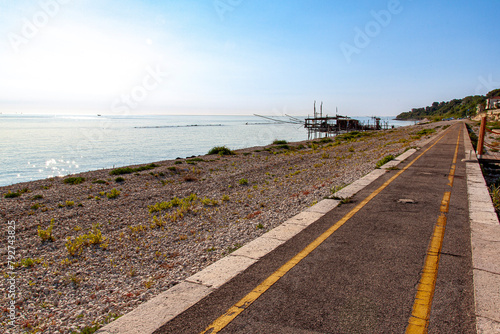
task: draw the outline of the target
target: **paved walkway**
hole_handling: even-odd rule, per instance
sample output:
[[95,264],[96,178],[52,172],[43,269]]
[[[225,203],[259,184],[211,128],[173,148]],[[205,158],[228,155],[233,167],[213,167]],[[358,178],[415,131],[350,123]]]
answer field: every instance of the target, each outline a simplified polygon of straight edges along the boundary
[[[289,221],[153,300],[137,310],[102,329],[99,333],[381,333],[498,333],[500,321],[499,288],[500,266],[489,258],[499,256],[500,227],[484,196],[480,182],[475,163],[470,155],[463,124],[457,123],[420,150],[412,151],[339,192],[337,196],[347,200],[326,200]],[[478,212],[469,206],[470,199],[472,204],[482,201]],[[473,230],[474,257],[471,250],[471,225]],[[475,200],[474,194],[482,191]]]

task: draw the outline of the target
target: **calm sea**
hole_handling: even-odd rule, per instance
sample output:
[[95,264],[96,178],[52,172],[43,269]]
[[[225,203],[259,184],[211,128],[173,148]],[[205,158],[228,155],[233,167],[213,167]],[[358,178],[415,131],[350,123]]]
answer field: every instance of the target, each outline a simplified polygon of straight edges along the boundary
[[[61,176],[86,171],[159,161],[205,154],[214,146],[226,146],[232,149],[268,145],[275,139],[286,140],[290,142],[307,140],[307,132],[301,125],[276,123],[254,116],[96,116],[0,115],[0,186],[57,176]],[[408,122],[392,121],[387,117],[390,125],[400,126],[412,124]],[[279,119],[288,120],[287,116]]]

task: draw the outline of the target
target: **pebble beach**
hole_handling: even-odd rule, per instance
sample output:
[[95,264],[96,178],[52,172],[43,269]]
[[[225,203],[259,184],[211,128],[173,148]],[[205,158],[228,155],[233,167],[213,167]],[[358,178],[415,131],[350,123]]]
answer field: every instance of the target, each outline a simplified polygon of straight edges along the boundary
[[[234,151],[233,155],[214,154],[127,167],[103,170],[0,187],[0,210],[2,214],[2,242],[0,246],[0,261],[3,287],[12,286],[15,291],[15,324],[10,323],[8,307],[11,299],[6,292],[1,295],[0,333],[80,333],[96,329],[110,322],[258,237],[323,199],[334,196],[335,191],[372,171],[380,160],[389,155],[397,156],[410,148],[416,148],[432,134],[438,133],[446,127],[442,122],[386,130],[342,135],[337,137],[293,143],[284,142]],[[9,251],[15,250],[15,256],[9,258]]]

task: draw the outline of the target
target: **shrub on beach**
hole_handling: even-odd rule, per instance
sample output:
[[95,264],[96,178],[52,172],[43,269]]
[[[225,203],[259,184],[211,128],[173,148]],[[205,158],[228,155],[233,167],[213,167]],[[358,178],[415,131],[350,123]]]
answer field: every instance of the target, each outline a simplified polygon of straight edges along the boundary
[[217,154],[222,156],[225,155],[235,155],[235,153],[231,150],[225,146],[219,146],[217,147],[213,147],[213,148],[209,150],[208,154],[210,155]]
[[287,144],[289,143],[285,140],[276,140],[278,139],[274,140],[272,144],[277,145],[282,145]]
[[14,198],[19,197],[22,195],[18,192],[12,192],[10,191],[3,196],[6,198]]
[[290,150],[291,149],[289,145],[287,144],[281,144],[277,146],[278,148],[286,150]]
[[18,190],[17,192],[13,192],[9,191],[8,193],[4,194],[4,197],[7,198],[13,198],[20,197],[22,194],[32,192],[27,188],[23,188],[25,189]]
[[148,165],[135,168],[127,167],[118,168],[111,171],[110,172],[109,174],[112,175],[117,175],[130,174],[136,172],[153,169],[160,166],[153,163],[152,163]]
[[81,177],[70,177],[65,179],[62,181],[66,184],[70,184],[75,185],[83,183],[85,180],[85,178]]

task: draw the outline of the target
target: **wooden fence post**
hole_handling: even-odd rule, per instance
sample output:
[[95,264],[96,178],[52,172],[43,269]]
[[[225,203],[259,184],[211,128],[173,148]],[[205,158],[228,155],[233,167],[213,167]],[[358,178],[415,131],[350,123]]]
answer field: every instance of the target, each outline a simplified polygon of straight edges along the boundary
[[478,158],[482,158],[481,157],[483,153],[484,140],[486,125],[486,116],[482,116],[484,117],[481,117],[481,122],[479,136],[477,147]]

